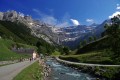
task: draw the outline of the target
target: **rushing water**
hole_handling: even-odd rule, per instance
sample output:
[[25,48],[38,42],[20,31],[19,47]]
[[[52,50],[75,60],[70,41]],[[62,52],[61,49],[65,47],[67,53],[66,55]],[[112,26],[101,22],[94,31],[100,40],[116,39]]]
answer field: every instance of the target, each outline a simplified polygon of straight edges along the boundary
[[51,59],[47,60],[46,64],[47,62],[48,66],[49,64],[51,68],[52,68],[51,77],[52,80],[95,80],[95,78],[93,78],[89,75],[76,70],[69,67],[67,67],[61,64],[54,60]]

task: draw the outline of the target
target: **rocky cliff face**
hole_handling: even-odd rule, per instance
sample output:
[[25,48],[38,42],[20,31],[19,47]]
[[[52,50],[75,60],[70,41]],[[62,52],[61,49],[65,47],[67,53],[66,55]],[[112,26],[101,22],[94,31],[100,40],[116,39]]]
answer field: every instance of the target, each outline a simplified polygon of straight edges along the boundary
[[12,21],[12,22],[15,21],[18,16],[17,12],[15,11],[7,11],[9,12],[4,12],[3,15],[3,20]]
[[97,38],[103,37],[102,36],[102,34],[105,30],[104,26],[106,25],[104,24],[111,24],[111,20],[109,18],[107,21],[106,19],[103,23],[99,24],[93,24],[89,26],[84,26],[83,28],[79,26],[80,27],[77,27],[75,31],[78,31],[77,35],[79,35],[77,38],[77,39],[65,41],[64,40],[63,44],[72,48],[76,48],[80,43],[81,42],[84,40],[88,40],[86,41],[89,42],[89,37],[92,36],[93,38],[93,36]]
[[86,37],[88,38],[90,36],[94,36],[90,34],[96,33],[95,32],[96,26],[99,26],[97,24],[93,24],[89,26],[83,25],[73,26],[62,28],[56,30],[57,34],[61,35],[63,38],[61,38],[62,40],[61,41],[63,45],[68,46],[72,48],[78,47],[76,46],[79,45],[80,41],[85,39],[83,39],[84,37],[85,36],[89,34],[90,35]]
[[41,21],[34,20],[30,17],[32,16],[25,16],[20,14],[22,13],[16,13],[18,12],[11,10],[13,11],[1,12],[0,13],[0,20],[5,21],[18,22],[22,23],[27,26],[29,26],[27,27],[31,29],[31,34],[40,38],[42,38],[46,41],[50,43],[53,43],[53,41],[56,42],[57,36],[56,38],[57,35],[53,33],[51,29],[50,30],[49,26],[44,23],[40,22]]
[[4,13],[0,12],[0,20],[3,20],[3,14]]
[[95,24],[95,23],[89,26],[83,25],[73,26],[61,28],[56,27],[45,23],[41,21],[32,19],[32,17],[30,16],[25,16],[25,15],[21,13],[16,13],[18,12],[11,10],[13,11],[1,12],[0,13],[0,20],[6,21],[17,22],[23,23],[25,25],[29,28],[31,29],[31,34],[40,38],[42,38],[46,41],[52,44],[54,43],[61,44],[68,46],[70,46],[70,45],[74,46],[78,44],[79,44],[80,40],[82,40],[87,34],[87,36],[92,34],[96,34],[96,33],[100,32],[99,34],[103,31],[98,31],[100,30],[96,27],[99,26],[99,27],[102,25]]

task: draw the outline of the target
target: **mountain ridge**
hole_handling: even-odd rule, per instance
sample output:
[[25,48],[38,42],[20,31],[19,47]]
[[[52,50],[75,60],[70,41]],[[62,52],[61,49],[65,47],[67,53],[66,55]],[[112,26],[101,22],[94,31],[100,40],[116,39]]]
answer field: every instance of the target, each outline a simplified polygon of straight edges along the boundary
[[[88,26],[86,25],[71,26],[62,28],[56,27],[52,25],[50,25],[38,20],[34,20],[32,17],[27,15],[28,16],[26,16],[19,12],[18,14],[16,11],[12,10],[13,11],[1,12],[0,13],[0,20],[3,21],[9,21],[13,22],[22,23],[28,27],[31,31],[31,34],[39,38],[41,38],[48,42],[48,43],[53,44],[55,43],[61,45],[69,46],[70,48],[75,48],[80,42],[81,41],[85,39],[88,39],[89,36],[94,36],[92,35],[99,36],[100,36],[100,35],[104,30],[105,29],[100,30],[98,29],[102,27],[103,29],[103,25],[106,23],[98,24],[94,23]],[[75,44],[71,44],[71,43],[75,43]],[[72,45],[72,47],[70,46]],[[96,35],[97,34],[99,35]]]

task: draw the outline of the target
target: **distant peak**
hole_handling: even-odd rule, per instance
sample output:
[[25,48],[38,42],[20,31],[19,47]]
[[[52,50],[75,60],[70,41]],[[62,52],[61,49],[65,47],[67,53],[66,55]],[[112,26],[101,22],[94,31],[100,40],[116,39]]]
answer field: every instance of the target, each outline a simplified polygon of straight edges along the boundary
[[100,24],[94,23],[88,26],[92,27],[96,27]]

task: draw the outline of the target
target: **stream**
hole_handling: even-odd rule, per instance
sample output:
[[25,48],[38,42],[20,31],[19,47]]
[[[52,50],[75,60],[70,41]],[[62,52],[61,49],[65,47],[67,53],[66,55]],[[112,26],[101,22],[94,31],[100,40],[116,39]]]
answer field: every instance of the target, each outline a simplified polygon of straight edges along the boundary
[[97,80],[88,74],[84,73],[83,73],[74,69],[63,65],[56,61],[57,60],[52,59],[48,59],[46,62],[47,65],[50,65],[51,70],[52,69],[51,73],[50,80]]

